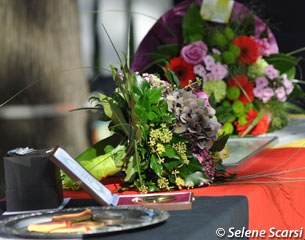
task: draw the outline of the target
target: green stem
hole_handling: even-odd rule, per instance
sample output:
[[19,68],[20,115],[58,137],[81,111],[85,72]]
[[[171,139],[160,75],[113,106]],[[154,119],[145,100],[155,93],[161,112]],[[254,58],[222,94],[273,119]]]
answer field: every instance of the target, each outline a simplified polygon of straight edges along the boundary
[[134,156],[136,160],[137,166],[137,170],[139,178],[141,185],[143,185],[143,180],[141,175],[140,164],[138,152],[137,146],[138,142],[136,141],[135,140],[134,149],[135,149]]
[[245,132],[240,136],[243,137],[249,133],[258,123],[262,118],[264,116],[265,112],[264,110],[261,110],[256,117],[248,127]]
[[302,47],[302,48],[295,50],[291,52],[287,53],[287,55],[293,55],[300,52],[305,51],[305,47]]

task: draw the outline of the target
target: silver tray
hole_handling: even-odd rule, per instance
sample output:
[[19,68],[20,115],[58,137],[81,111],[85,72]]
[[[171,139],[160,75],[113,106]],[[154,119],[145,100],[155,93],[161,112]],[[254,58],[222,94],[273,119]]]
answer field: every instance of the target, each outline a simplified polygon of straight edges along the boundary
[[[140,207],[134,206],[121,206],[117,207],[105,206],[103,207],[94,207],[72,208],[61,210],[49,210],[32,213],[19,215],[10,217],[4,220],[0,221],[0,229],[5,234],[28,238],[33,238],[37,239],[42,238],[64,239],[71,238],[80,238],[87,235],[95,235],[99,234],[117,232],[145,227],[166,221],[169,217],[168,212]],[[69,233],[45,233],[31,232],[27,231],[27,226],[30,224],[34,224],[51,221],[52,216],[62,214],[79,212],[86,209],[92,209],[94,219],[105,222],[107,225],[87,232]]]

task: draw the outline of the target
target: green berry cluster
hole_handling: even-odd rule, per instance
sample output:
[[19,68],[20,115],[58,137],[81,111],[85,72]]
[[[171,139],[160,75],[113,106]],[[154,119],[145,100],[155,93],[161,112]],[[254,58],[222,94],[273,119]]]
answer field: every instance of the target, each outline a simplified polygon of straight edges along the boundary
[[229,65],[236,63],[236,59],[240,54],[240,48],[232,43],[233,39],[235,38],[235,34],[232,28],[231,28],[227,26],[222,32],[218,29],[213,31],[209,40],[211,45],[212,46],[222,51],[223,52],[219,55],[217,54],[213,54],[213,56],[215,60],[223,63]]
[[216,111],[218,120],[223,123],[223,126],[221,131],[222,133],[231,134],[234,132],[234,128],[233,124],[237,121],[239,125],[243,126],[247,124],[247,113],[249,109],[250,111],[253,107],[252,103],[244,104],[242,101],[238,100],[239,94],[240,96],[240,92],[239,88],[235,87],[229,87],[227,93],[227,99],[223,101],[221,106],[217,107]]

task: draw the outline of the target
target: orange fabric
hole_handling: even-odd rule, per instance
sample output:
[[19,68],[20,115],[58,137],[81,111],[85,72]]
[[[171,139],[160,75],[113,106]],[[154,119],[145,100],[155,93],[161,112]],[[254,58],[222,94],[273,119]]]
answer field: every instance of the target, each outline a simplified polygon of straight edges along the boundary
[[[191,190],[195,196],[214,196],[237,195],[242,195],[247,197],[249,202],[249,229],[254,230],[264,230],[268,231],[272,226],[279,230],[294,229],[299,230],[305,227],[305,148],[281,148],[279,149],[267,149],[254,156],[247,160],[239,170],[237,179],[229,183],[194,189]],[[120,187],[118,179],[110,178],[102,182],[114,193]],[[239,178],[260,173],[278,173],[276,172],[289,171],[271,176],[258,177],[241,181]],[[68,191],[64,193],[66,197],[81,198],[90,198],[87,194],[82,191],[73,192]],[[137,192],[127,191],[122,194],[131,194]]]

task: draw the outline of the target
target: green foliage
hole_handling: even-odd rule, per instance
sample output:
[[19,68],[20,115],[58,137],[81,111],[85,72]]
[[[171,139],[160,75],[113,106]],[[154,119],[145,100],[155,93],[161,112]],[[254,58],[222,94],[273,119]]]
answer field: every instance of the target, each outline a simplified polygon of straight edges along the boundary
[[293,56],[281,53],[278,54],[273,54],[267,57],[265,57],[265,59],[268,63],[273,65],[275,68],[279,70],[281,74],[286,73],[288,76],[289,79],[294,78],[295,72],[295,67],[298,63],[301,60]]
[[160,61],[160,59],[163,61],[168,61],[172,56],[176,56],[179,55],[180,50],[180,46],[176,44],[167,44],[169,45],[164,45],[158,46],[158,49],[152,53],[150,55],[153,60]]
[[231,26],[234,31],[236,35],[253,35],[254,32],[255,34],[255,16],[253,13],[244,17],[238,21],[237,21],[231,24],[233,25]]
[[281,129],[287,125],[288,123],[288,115],[285,108],[284,107],[284,103],[279,101],[273,100],[269,101],[264,107],[264,108],[267,112],[268,111],[271,116],[271,121],[269,125],[270,129],[270,131],[273,131]]
[[[124,181],[129,188],[134,188],[144,193],[152,191],[169,190],[183,187],[188,188],[204,183],[209,183],[213,181],[213,177],[209,177],[205,170],[204,164],[200,163],[196,157],[204,148],[211,158],[207,160],[215,170],[220,158],[214,161],[211,151],[219,151],[223,149],[228,138],[227,136],[221,136],[216,141],[217,130],[221,127],[214,115],[214,110],[208,108],[204,100],[193,93],[193,88],[180,90],[180,81],[174,72],[168,68],[168,61],[174,55],[178,55],[181,47],[177,44],[170,44],[158,48],[151,56],[155,63],[162,63],[164,74],[170,85],[151,76],[137,74],[130,71],[127,56],[124,64],[117,53],[120,63],[120,69],[111,66],[113,79],[117,86],[113,94],[109,96],[99,93],[91,99],[95,104],[95,108],[100,108],[104,119],[110,121],[109,128],[115,134],[111,137],[103,140],[84,151],[78,158],[79,162],[89,171],[99,179],[114,173],[119,170],[123,170],[125,174]],[[191,4],[184,16],[182,24],[182,31],[184,38],[184,43],[189,43],[200,40],[204,40],[206,37],[203,31],[204,23],[197,6]],[[228,43],[234,38],[234,32],[229,27],[224,32],[215,33],[215,44],[221,48],[229,47]],[[224,82],[215,82],[218,90],[213,92],[215,103],[226,97],[226,87]],[[224,58],[234,63],[228,58],[232,57],[235,63],[237,53],[229,52]],[[177,131],[179,124],[183,127],[183,131]],[[232,112],[232,105],[226,107]],[[213,148],[208,151],[213,142]],[[213,96],[210,101],[213,105]],[[168,100],[170,95],[173,100]],[[223,60],[219,55],[219,61]],[[179,98],[181,102],[175,100]]]
[[133,182],[135,180],[138,168],[137,169],[137,164],[136,159],[132,157],[130,157],[128,162],[126,171],[125,172],[126,175],[124,179],[125,182]]
[[228,121],[230,120],[228,119],[230,119],[233,114],[234,116],[233,110],[231,106],[220,106],[216,108],[216,115],[219,122],[224,123]]
[[208,183],[208,181],[202,171],[199,171],[195,172],[191,174],[186,177],[186,181],[187,185],[189,183],[195,183],[193,184],[197,185],[201,183]]
[[210,150],[211,152],[215,152],[220,151],[224,148],[230,136],[230,134],[222,134],[224,135],[220,135],[214,143]]
[[182,26],[184,43],[189,43],[201,40],[203,40],[203,26],[204,22],[200,14],[198,7],[195,6],[195,4],[191,4],[189,8],[187,10],[183,19]]
[[105,149],[110,148],[107,146],[116,146],[120,144],[123,140],[122,136],[116,134],[102,140],[91,146],[81,153],[76,159],[78,161],[90,160],[95,158],[106,153],[108,153],[111,151],[105,151]]
[[170,83],[174,85],[178,88],[180,87],[180,82],[178,78],[174,72],[172,70],[164,68],[163,66],[162,68],[164,72],[166,77]]
[[151,155],[150,162],[150,168],[155,172],[157,176],[161,177],[162,175],[163,166],[162,165],[158,163],[158,157],[155,155]]

